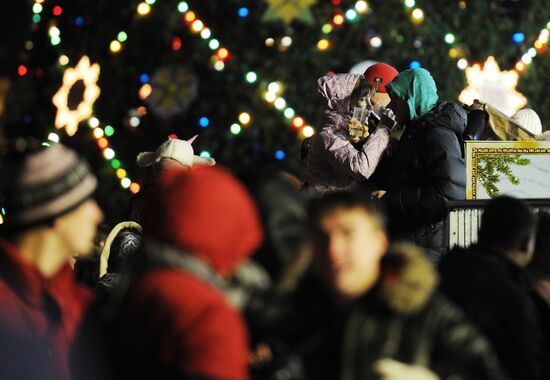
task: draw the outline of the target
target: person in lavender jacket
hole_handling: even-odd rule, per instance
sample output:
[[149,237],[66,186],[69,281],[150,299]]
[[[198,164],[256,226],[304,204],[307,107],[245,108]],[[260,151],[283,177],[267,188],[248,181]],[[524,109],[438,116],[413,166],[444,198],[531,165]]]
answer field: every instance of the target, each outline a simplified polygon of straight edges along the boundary
[[375,92],[371,83],[361,74],[336,74],[318,78],[318,91],[326,101],[325,122],[321,131],[312,137],[306,160],[306,180],[312,195],[319,195],[340,190],[350,190],[359,182],[364,182],[370,177],[376,168],[389,142],[390,129],[395,123],[391,113],[382,115],[381,119],[374,131],[369,131],[367,127],[352,117],[354,107],[373,109],[372,97]]

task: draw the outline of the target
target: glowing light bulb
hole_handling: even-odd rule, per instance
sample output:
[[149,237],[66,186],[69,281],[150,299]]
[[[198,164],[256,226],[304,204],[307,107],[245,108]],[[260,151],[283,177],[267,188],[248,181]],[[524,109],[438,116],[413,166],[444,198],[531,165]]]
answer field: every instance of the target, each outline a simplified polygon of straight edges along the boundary
[[329,40],[325,39],[320,39],[317,44],[317,48],[322,51],[328,49],[330,45],[330,44]]
[[424,19],[424,14],[423,10],[419,8],[415,8],[412,12],[412,16],[414,21],[418,23],[422,22]]
[[280,92],[281,88],[279,83],[275,82],[270,82],[272,83],[269,83],[267,88],[269,92],[275,93],[276,94]]
[[251,120],[251,116],[246,112],[242,112],[238,117],[240,123],[244,125],[245,125],[249,124]]
[[138,14],[143,15],[141,16],[149,14],[151,9],[150,5],[144,2],[143,2],[138,5],[137,10]]
[[355,3],[355,8],[357,12],[362,13],[366,13],[368,10],[368,4],[366,1],[360,0]]
[[308,137],[312,137],[315,132],[315,131],[311,126],[307,126],[302,129],[302,135],[307,138]]
[[120,51],[122,47],[121,43],[117,40],[112,40],[110,44],[110,48],[111,52],[116,53]]

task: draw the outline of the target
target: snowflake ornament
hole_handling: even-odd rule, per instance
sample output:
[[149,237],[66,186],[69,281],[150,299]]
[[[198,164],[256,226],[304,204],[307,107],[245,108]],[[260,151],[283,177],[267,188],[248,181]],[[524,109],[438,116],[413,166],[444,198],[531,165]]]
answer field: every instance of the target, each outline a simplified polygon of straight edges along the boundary
[[263,21],[269,21],[282,20],[287,25],[291,24],[294,19],[299,19],[308,24],[312,24],[314,21],[310,8],[313,5],[318,1],[316,0],[264,0],[270,5],[263,16]]
[[[99,77],[100,67],[97,63],[90,65],[90,61],[87,56],[83,56],[75,67],[66,69],[63,75],[62,85],[52,99],[53,104],[57,107],[57,111],[55,119],[55,128],[60,129],[65,128],[67,135],[72,136],[77,132],[79,123],[91,117],[93,113],[92,107],[95,101],[99,97],[100,91],[97,82]],[[75,94],[80,86],[82,94]],[[76,101],[72,98],[77,97]]]
[[476,99],[489,104],[509,116],[513,115],[516,111],[522,108],[527,102],[526,98],[516,90],[518,79],[518,74],[515,70],[505,71],[501,71],[494,57],[490,55],[485,62],[482,69],[479,64],[465,69],[468,85],[459,95],[459,100],[463,103],[470,105]]

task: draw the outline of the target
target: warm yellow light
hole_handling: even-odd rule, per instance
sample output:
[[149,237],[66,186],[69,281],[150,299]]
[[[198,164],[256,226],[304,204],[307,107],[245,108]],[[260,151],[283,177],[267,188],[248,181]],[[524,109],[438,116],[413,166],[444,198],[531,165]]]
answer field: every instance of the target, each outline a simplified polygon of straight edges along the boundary
[[424,19],[424,14],[423,10],[419,8],[415,8],[412,12],[413,21],[417,22],[418,23],[422,22]]
[[112,40],[110,44],[110,48],[111,52],[116,53],[120,51],[122,47],[121,43],[117,40]]
[[192,31],[196,32],[200,32],[204,27],[204,25],[202,21],[200,20],[195,20],[192,25],[191,27]]
[[523,62],[519,61],[520,62],[517,62],[515,66],[515,70],[521,73],[522,72],[525,70],[525,64]]
[[144,2],[143,2],[138,5],[137,10],[138,14],[142,15],[146,15],[151,12],[149,11],[151,10],[150,5]]
[[100,128],[96,128],[93,130],[93,134],[96,139],[99,139],[104,136],[104,131]]
[[277,96],[275,93],[268,91],[267,91],[264,96],[264,97],[267,102],[272,103],[276,100]]
[[457,58],[458,56],[458,52],[456,48],[451,48],[449,51],[449,56],[452,58]]
[[490,56],[484,63],[482,68],[476,64],[471,67],[465,69],[468,85],[460,94],[459,99],[463,104],[472,104],[475,99],[489,103],[494,107],[506,114],[511,115],[521,108],[527,103],[527,99],[520,93],[516,89],[519,76],[517,70],[501,71],[494,57]]
[[[59,129],[64,128],[69,136],[73,136],[76,132],[80,122],[89,118],[92,116],[92,105],[99,96],[100,90],[96,83],[99,76],[100,68],[97,63],[90,65],[89,57],[83,56],[80,60],[75,68],[70,68],[66,69],[63,75],[63,81],[62,85],[52,99],[53,104],[57,107],[57,111],[55,121],[55,126]],[[82,81],[84,85],[84,91],[82,100],[75,109],[69,109],[68,104],[68,97],[71,89],[77,81]]]
[[244,125],[249,124],[251,120],[251,118],[249,114],[245,112],[242,112],[238,117],[240,123]]
[[326,39],[320,39],[317,44],[317,48],[322,51],[328,49],[330,45],[330,42]]
[[302,135],[307,138],[308,137],[312,137],[315,132],[315,130],[310,126],[304,126],[306,127],[302,128]]
[[144,100],[145,99],[150,95],[152,91],[152,87],[148,84],[144,84],[140,89],[139,91],[139,95],[140,99]]
[[355,5],[355,9],[360,13],[364,13],[368,11],[368,4],[366,1],[360,0],[361,1],[357,1]]
[[63,66],[67,65],[69,62],[69,58],[65,55],[61,55],[59,58],[59,63]]
[[120,168],[116,170],[116,174],[119,179],[125,178],[127,174],[127,173],[124,169]]

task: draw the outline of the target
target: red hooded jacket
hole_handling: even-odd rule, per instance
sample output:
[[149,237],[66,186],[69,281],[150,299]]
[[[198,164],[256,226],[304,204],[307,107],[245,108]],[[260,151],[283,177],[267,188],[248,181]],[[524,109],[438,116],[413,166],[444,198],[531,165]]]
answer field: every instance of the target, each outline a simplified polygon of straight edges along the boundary
[[[1,358],[6,362],[13,359],[18,362],[2,363],[14,367],[18,373],[27,369],[20,367],[30,363],[36,365],[35,370],[40,371],[40,378],[69,379],[68,356],[85,309],[91,300],[91,293],[74,282],[70,266],[66,265],[52,279],[46,279],[32,266],[20,257],[15,246],[0,237],[0,332],[4,336],[8,333],[12,338],[9,343],[4,341],[0,342],[0,353],[8,354],[11,359]],[[22,357],[15,354],[19,350],[26,356],[29,349],[32,353],[31,357]]]
[[[122,368],[124,375],[129,378],[133,376],[163,378],[197,378],[246,380],[248,376],[248,357],[247,332],[242,316],[227,300],[222,291],[206,280],[182,268],[166,268],[151,268],[132,286],[117,320],[117,341],[122,344],[126,357]],[[256,208],[243,186],[224,170],[215,167],[188,170],[170,169],[162,175],[148,198],[143,217],[144,240],[184,251],[204,263],[216,274],[222,276],[231,274],[239,263],[246,259],[261,244],[262,232]]]

